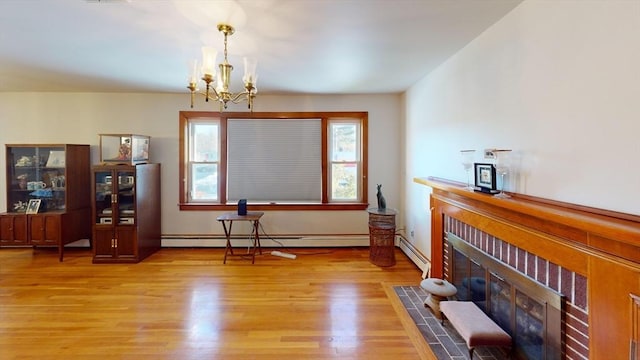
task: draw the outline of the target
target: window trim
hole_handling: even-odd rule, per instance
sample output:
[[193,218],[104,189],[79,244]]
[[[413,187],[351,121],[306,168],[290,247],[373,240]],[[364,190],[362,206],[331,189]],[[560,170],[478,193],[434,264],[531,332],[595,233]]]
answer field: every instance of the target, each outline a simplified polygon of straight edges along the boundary
[[[189,194],[194,189],[192,167],[189,165],[198,164],[216,164],[218,170],[221,166],[220,157],[221,157],[219,148],[217,149],[218,157],[215,162],[195,161],[188,162],[185,168],[186,191],[185,194],[188,203],[210,203],[210,200],[197,200],[193,199],[193,194]],[[191,139],[191,131],[194,124],[202,123],[209,124],[215,123],[218,128],[218,138],[220,138],[221,128],[220,121],[216,120],[214,121],[210,118],[205,119],[193,119],[186,124],[186,133],[189,134],[189,139]],[[186,145],[186,150],[187,158],[191,158],[193,156],[194,146],[193,142]],[[218,198],[221,196],[217,193]]]
[[[226,189],[227,173],[227,119],[321,119],[322,127],[322,190],[321,203],[305,204],[288,204],[284,203],[268,204],[249,204],[251,210],[264,211],[271,210],[288,211],[311,210],[365,210],[368,206],[368,120],[368,112],[215,112],[193,111],[179,111],[179,210],[207,211],[216,210],[224,211],[237,209],[237,203],[223,203],[227,198]],[[328,132],[329,120],[345,118],[360,119],[361,161],[361,170],[362,198],[361,202],[329,202],[328,167],[330,163],[328,157]],[[219,119],[220,143],[220,170],[222,174],[219,180],[219,194],[220,203],[202,202],[188,202],[188,168],[189,148],[187,143],[189,122],[193,120],[210,120]]]
[[[333,191],[333,186],[331,180],[333,176],[333,165],[338,164],[354,164],[359,168],[356,177],[363,179],[365,178],[361,175],[363,160],[362,135],[362,125],[357,129],[356,142],[361,145],[358,151],[358,158],[351,161],[344,161],[332,160],[329,155],[335,154],[334,153],[333,145],[332,141],[330,145],[330,141],[329,136],[332,132],[331,126],[337,124],[352,124],[357,126],[361,122],[355,118],[329,118],[326,127],[327,135],[327,175],[327,195],[330,199]],[[360,182],[359,184],[357,194],[357,198],[363,198],[364,194],[362,193],[363,189]],[[352,203],[354,201],[334,199],[330,203]]]

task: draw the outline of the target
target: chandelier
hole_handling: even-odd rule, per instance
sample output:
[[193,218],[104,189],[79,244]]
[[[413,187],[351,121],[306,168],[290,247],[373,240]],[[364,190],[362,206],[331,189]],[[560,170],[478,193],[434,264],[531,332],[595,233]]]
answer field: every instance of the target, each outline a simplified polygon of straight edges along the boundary
[[197,88],[198,66],[197,60],[194,61],[193,68],[187,88],[191,91],[191,109],[194,105],[194,99],[196,92],[204,96],[207,103],[210,100],[218,101],[220,105],[220,112],[227,108],[227,103],[230,101],[236,104],[247,100],[249,110],[252,110],[253,100],[257,92],[256,83],[257,79],[256,72],[256,61],[244,57],[244,64],[245,70],[243,78],[244,90],[237,93],[230,92],[229,87],[233,66],[228,62],[227,55],[227,38],[234,33],[235,29],[231,25],[225,24],[218,24],[217,29],[224,34],[224,61],[218,65],[219,69],[216,76],[215,66],[217,55],[217,51],[211,47],[202,47],[202,53],[203,57],[201,70],[202,78],[206,85],[206,89],[203,93]]

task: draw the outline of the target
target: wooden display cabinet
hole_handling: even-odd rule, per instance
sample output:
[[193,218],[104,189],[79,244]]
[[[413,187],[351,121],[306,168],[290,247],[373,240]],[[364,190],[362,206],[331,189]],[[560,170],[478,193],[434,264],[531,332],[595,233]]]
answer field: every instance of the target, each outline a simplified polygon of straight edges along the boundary
[[93,263],[136,263],[151,255],[161,247],[160,174],[160,164],[139,164],[137,165],[103,165],[93,167],[92,171],[93,191],[92,195],[93,237]]
[[[64,245],[82,239],[91,239],[90,217],[90,146],[70,144],[18,144],[16,145],[5,145],[6,155],[6,201],[7,212],[0,214],[0,246],[58,246],[59,260],[63,261]],[[39,200],[40,204],[35,213],[28,213],[27,208],[31,200]]]

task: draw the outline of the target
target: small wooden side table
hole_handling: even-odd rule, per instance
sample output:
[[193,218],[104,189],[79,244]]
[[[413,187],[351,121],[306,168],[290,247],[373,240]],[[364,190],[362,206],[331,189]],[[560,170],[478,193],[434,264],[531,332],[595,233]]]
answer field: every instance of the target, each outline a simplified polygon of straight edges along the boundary
[[[223,264],[226,264],[227,256],[242,256],[240,257],[250,256],[254,265],[255,262],[255,257],[256,249],[262,255],[259,234],[259,220],[265,214],[262,212],[249,212],[245,215],[239,215],[235,212],[228,212],[217,217],[217,221],[221,222],[223,226],[226,238],[226,245]],[[232,225],[234,221],[248,221],[252,222],[252,228],[253,246],[247,254],[234,253],[233,247],[231,243],[231,237]]]

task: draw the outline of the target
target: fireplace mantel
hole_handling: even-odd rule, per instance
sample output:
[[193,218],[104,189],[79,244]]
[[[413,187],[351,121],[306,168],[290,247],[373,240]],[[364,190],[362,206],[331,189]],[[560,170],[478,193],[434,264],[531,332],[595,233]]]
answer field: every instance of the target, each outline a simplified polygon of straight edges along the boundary
[[460,207],[484,213],[488,215],[502,217],[520,224],[563,239],[575,242],[600,251],[635,262],[640,264],[640,216],[621,213],[560,202],[512,193],[510,199],[500,199],[487,194],[467,191],[458,183],[438,178],[430,177],[428,178],[415,178],[413,181],[433,188],[433,197]]
[[629,358],[629,350],[634,328],[640,328],[638,317],[632,319],[633,294],[640,294],[640,216],[632,215],[511,193],[511,199],[500,199],[487,194],[466,191],[463,184],[439,178],[428,177],[424,178],[414,178],[414,182],[433,188],[430,199],[431,225],[432,274],[436,277],[444,277],[444,232],[446,219],[452,219],[518,248],[547,260],[558,266],[584,276],[587,282],[587,297],[589,358],[597,359],[612,358]]

